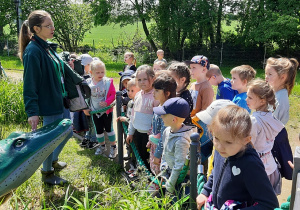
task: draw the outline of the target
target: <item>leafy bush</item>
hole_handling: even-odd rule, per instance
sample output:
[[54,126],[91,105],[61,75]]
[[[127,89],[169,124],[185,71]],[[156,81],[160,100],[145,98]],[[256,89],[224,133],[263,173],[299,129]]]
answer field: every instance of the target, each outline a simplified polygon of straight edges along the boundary
[[7,79],[2,79],[4,78],[0,79],[0,96],[1,94],[0,101],[0,124],[2,125],[6,123],[17,123],[15,124],[25,123],[27,120],[27,116],[25,112],[25,107],[23,101],[23,83],[21,82],[17,82]]

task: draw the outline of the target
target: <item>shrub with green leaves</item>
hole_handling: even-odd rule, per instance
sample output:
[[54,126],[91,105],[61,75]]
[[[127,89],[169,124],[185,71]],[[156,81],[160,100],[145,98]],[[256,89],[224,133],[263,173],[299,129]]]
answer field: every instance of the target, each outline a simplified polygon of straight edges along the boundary
[[23,84],[24,83],[1,78],[0,81],[0,123],[1,125],[5,124],[16,123],[18,124],[27,122],[27,116],[25,112],[25,109],[23,99]]

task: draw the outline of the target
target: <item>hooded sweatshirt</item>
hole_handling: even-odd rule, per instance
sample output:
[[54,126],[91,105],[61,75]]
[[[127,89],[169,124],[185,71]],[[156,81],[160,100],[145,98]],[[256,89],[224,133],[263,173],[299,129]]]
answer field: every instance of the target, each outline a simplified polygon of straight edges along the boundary
[[208,197],[212,192],[212,202],[217,209],[221,209],[222,205],[227,201],[230,200],[242,202],[246,202],[248,207],[242,210],[272,210],[278,206],[278,201],[273,189],[267,176],[262,163],[255,150],[248,144],[245,150],[227,158],[222,157],[217,150],[215,151],[213,171],[208,180],[205,184],[201,193]]
[[167,191],[173,193],[175,189],[175,185],[186,160],[186,155],[188,154],[191,140],[190,141],[190,136],[193,132],[192,126],[187,126],[183,124],[182,128],[175,133],[171,132],[171,127],[168,127],[164,130],[162,139],[163,143],[163,153],[161,163],[161,171],[168,168],[172,171],[166,183],[166,187]]
[[278,120],[274,117],[273,116],[271,112],[265,112],[257,111],[256,113],[255,111],[251,117],[252,123],[251,137],[253,138],[251,140],[255,148],[265,167],[267,174],[268,175],[272,174],[276,169],[277,165],[271,152],[271,151],[273,147],[275,138],[278,134],[284,127],[284,125]]

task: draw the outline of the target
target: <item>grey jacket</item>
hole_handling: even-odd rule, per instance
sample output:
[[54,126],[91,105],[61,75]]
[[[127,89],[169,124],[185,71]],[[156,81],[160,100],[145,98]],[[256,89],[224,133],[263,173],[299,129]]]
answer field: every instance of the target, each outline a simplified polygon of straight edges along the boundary
[[193,132],[192,126],[183,125],[181,129],[175,133],[171,133],[171,127],[168,127],[164,130],[162,139],[163,141],[163,152],[161,164],[161,171],[162,171],[168,168],[172,171],[166,183],[166,188],[169,192],[173,193],[175,189],[175,185],[186,160],[186,155],[188,154],[190,146],[190,136]]

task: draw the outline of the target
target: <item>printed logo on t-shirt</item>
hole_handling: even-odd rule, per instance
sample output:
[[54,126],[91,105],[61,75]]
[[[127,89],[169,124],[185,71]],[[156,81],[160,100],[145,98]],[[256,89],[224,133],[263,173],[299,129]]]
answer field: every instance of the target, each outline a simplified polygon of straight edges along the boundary
[[193,109],[197,108],[196,107],[198,92],[199,91],[194,90],[190,90],[191,95],[193,102]]

